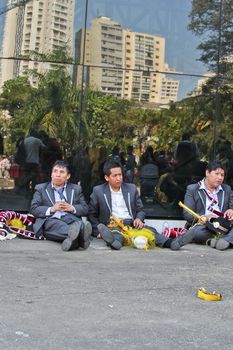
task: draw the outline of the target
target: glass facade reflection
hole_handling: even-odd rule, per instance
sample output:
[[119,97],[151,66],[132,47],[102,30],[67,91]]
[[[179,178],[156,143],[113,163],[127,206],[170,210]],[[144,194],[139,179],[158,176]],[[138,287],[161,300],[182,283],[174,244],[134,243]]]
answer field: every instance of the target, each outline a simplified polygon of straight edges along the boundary
[[[64,0],[17,1],[9,0],[0,8],[1,42],[1,88],[0,111],[1,124],[0,147],[0,190],[0,208],[28,211],[35,184],[49,181],[51,166],[56,159],[68,159],[72,172],[71,181],[82,185],[87,201],[94,185],[104,182],[102,170],[105,160],[112,156],[121,161],[125,175],[125,181],[133,182],[139,189],[148,217],[181,217],[181,211],[177,203],[184,198],[186,186],[203,178],[207,161],[214,159],[222,160],[227,167],[226,182],[232,185],[233,167],[232,132],[232,89],[233,37],[231,29],[233,1],[219,0],[207,5],[205,1],[169,0],[118,0],[84,0],[80,1]],[[207,15],[209,26],[204,30],[202,24]]]

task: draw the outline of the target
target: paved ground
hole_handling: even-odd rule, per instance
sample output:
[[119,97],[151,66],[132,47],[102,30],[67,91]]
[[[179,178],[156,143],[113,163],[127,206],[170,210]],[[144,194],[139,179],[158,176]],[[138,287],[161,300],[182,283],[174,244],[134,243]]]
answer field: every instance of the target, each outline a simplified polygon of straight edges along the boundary
[[[233,250],[222,252],[203,246],[189,245],[176,252],[166,249],[156,249],[147,252],[125,247],[119,252],[109,250],[99,241],[93,241],[91,247],[86,251],[62,252],[59,244],[46,241],[33,241],[18,239],[0,243],[1,270],[0,275],[1,286],[0,339],[0,348],[4,350],[51,350],[72,350],[86,350],[171,349],[232,349],[233,345],[233,293],[232,282]],[[197,289],[202,286],[222,293],[224,300],[217,302],[202,301],[196,297]]]

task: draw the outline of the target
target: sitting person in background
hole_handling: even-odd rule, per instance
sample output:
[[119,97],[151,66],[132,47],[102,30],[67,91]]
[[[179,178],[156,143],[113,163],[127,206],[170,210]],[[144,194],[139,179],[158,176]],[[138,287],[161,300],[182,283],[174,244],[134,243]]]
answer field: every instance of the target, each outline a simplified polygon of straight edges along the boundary
[[62,249],[65,251],[76,249],[80,247],[84,249],[88,248],[90,241],[90,237],[92,230],[90,222],[83,223],[81,217],[87,215],[88,207],[86,203],[80,186],[75,184],[68,183],[70,176],[69,168],[67,163],[59,160],[55,162],[52,168],[51,178],[51,182],[43,183],[36,186],[34,195],[31,204],[31,212],[36,218],[33,228],[36,235],[38,237],[42,235],[47,239],[55,241],[62,242]]
[[[217,217],[222,215],[232,221],[233,217],[233,193],[229,185],[223,184],[225,172],[225,170],[221,162],[213,161],[207,165],[206,172],[206,176],[199,183],[190,185],[187,188],[185,196],[184,203],[187,207],[203,217],[204,222],[214,217]],[[202,224],[196,224],[192,229],[195,233],[193,243],[206,244],[207,240],[211,239],[210,242],[211,247],[221,250],[227,249],[233,242],[233,228],[225,235],[221,238],[218,239],[214,238],[216,234]],[[194,218],[188,211],[184,210],[184,217],[187,221],[189,225],[192,225]]]
[[175,157],[173,161],[173,169],[164,176],[162,180],[159,184],[159,190],[165,194],[169,203],[176,205],[179,201],[183,201],[184,199],[186,188],[189,184],[195,183],[201,180],[205,174],[206,162],[201,161],[199,158],[199,152],[196,144],[188,140],[182,140],[177,146],[175,153]]
[[140,167],[141,167],[147,164],[153,164],[157,165],[157,162],[155,157],[153,148],[152,146],[148,146],[146,150],[142,155],[140,158],[140,162],[139,162]]
[[134,175],[135,169],[137,165],[135,157],[133,153],[133,146],[128,146],[127,149],[127,159],[125,167],[126,172],[125,177],[125,182],[129,183],[133,183],[134,177]]
[[[125,226],[129,226],[141,230],[144,226],[145,214],[143,210],[143,205],[138,193],[136,186],[133,184],[123,183],[123,176],[121,164],[118,161],[110,160],[104,164],[104,171],[106,183],[98,186],[95,186],[91,195],[90,199],[88,216],[93,228],[93,235],[98,238],[102,238],[111,248],[118,250],[123,246],[124,237],[120,232],[119,227],[109,227],[111,215],[118,220],[122,221]],[[192,231],[184,234],[185,235],[175,238],[168,238],[163,235],[157,233],[155,229],[151,227],[146,227],[154,232],[156,245],[161,247],[170,248],[173,250],[178,250],[184,245],[189,243],[193,240],[193,235]]]
[[142,155],[140,159],[139,176],[140,188],[140,192],[141,198],[144,200],[146,196],[147,197],[154,198],[154,194],[156,185],[159,179],[159,170],[154,153],[152,146],[148,146],[146,150]]

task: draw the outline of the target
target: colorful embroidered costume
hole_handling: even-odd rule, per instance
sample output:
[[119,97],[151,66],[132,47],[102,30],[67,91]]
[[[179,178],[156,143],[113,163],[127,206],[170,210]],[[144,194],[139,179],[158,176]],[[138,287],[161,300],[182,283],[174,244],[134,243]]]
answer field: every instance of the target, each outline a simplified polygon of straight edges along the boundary
[[0,214],[0,235],[5,237],[6,236],[10,233],[12,233],[32,239],[39,239],[35,237],[35,236],[34,232],[27,230],[27,227],[35,222],[35,219],[33,215],[29,214],[21,214],[14,211],[1,211]]

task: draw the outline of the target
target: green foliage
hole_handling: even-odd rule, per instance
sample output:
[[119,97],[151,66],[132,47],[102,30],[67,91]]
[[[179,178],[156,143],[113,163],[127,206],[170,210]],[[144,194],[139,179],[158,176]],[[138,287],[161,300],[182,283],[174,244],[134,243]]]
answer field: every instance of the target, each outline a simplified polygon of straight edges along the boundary
[[233,7],[233,0],[192,0],[192,9],[189,15],[190,21],[188,28],[196,35],[202,37],[202,41],[198,47],[201,51],[201,55],[200,60],[206,64],[212,69],[216,69],[216,65],[219,59],[221,59],[233,53],[233,33],[232,29]]
[[9,80],[4,83],[0,99],[0,108],[8,110],[11,116],[12,115],[17,114],[17,110],[18,111],[24,107],[27,101],[33,90],[33,89],[30,84],[29,81],[26,77],[18,77],[17,79],[13,80]]
[[232,61],[233,47],[233,33],[232,29],[233,9],[233,0],[192,0],[192,9],[189,16],[190,18],[189,29],[196,35],[200,37],[201,41],[198,47],[201,51],[201,55],[200,60],[206,64],[215,74],[210,78],[206,82],[202,89],[202,95],[186,101],[195,114],[195,118],[193,126],[196,131],[195,139],[201,146],[203,153],[208,154],[207,149],[211,148],[214,142],[216,143],[218,138],[222,138],[231,141],[232,137],[233,117],[232,119],[233,103],[233,65]]
[[[124,151],[128,145],[133,144],[140,149],[140,144],[151,145],[158,151],[164,150],[172,151],[184,132],[190,130],[193,134],[193,140],[199,143],[203,156],[208,158],[208,150],[212,143],[214,132],[214,97],[216,90],[216,78],[209,79],[204,88],[202,95],[185,99],[181,102],[173,103],[168,109],[162,110],[147,109],[142,105],[101,93],[87,88],[82,91],[77,90],[73,85],[66,66],[59,65],[45,74],[37,74],[38,84],[34,89],[30,84],[30,75],[5,82],[0,99],[0,108],[8,110],[11,118],[0,118],[4,124],[4,129],[6,145],[9,152],[13,152],[15,143],[22,136],[29,133],[30,129],[43,130],[50,136],[56,138],[66,155],[80,147],[103,148],[109,151],[117,144]],[[218,121],[219,134],[224,134],[231,141],[233,100],[232,71],[232,64],[225,64],[225,70],[219,87],[220,101],[223,119]]]

